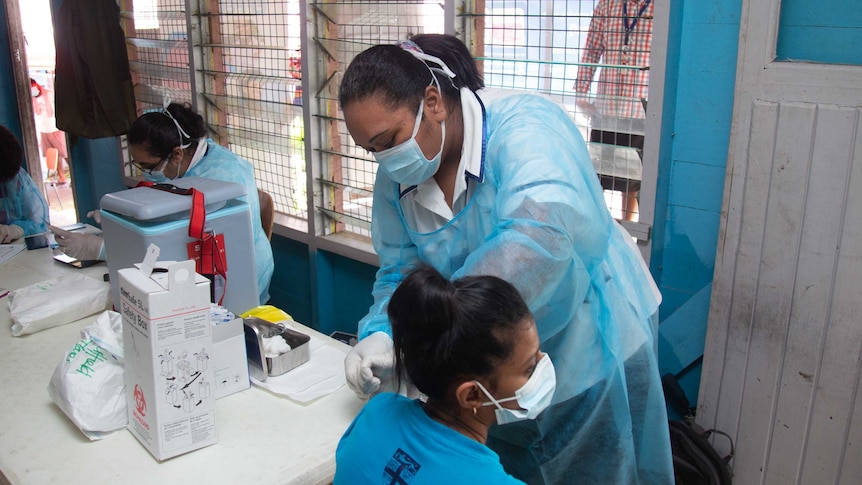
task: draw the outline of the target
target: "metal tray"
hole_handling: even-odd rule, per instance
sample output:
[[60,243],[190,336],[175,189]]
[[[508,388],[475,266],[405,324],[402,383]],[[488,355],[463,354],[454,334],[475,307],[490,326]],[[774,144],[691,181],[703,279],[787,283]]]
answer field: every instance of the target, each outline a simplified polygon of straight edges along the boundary
[[[309,349],[310,336],[290,329],[281,323],[273,323],[253,317],[243,319],[250,376],[262,382],[269,376],[279,376],[308,361],[310,356]],[[270,338],[276,336],[282,336],[292,350],[273,358],[266,357],[263,342],[263,338]]]

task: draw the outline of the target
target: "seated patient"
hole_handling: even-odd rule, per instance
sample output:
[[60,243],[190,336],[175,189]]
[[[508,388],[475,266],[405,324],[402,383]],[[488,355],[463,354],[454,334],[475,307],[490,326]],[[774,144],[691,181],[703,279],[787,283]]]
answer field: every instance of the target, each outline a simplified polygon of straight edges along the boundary
[[49,215],[47,204],[33,180],[22,166],[23,151],[19,141],[11,131],[4,126],[0,125],[0,243],[8,243],[25,236],[46,232]]
[[522,483],[505,472],[496,453],[484,445],[491,425],[535,418],[550,402],[555,388],[554,369],[549,357],[541,351],[535,322],[521,296],[511,284],[494,276],[469,276],[450,282],[432,267],[424,266],[412,271],[395,291],[388,305],[388,316],[391,321],[398,382],[408,380],[427,397],[427,401],[413,400],[399,394],[381,393],[371,398],[342,437],[336,452],[335,484],[378,483],[407,483],[411,485],[451,483]]

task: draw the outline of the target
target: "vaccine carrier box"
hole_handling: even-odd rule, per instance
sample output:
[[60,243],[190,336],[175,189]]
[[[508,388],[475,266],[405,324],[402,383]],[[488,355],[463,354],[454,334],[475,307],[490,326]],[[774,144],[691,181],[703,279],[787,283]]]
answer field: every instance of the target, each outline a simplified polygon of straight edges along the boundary
[[[131,267],[140,261],[140,255],[145,253],[150,244],[160,247],[160,260],[190,260],[187,244],[195,240],[188,235],[192,197],[147,187],[137,187],[104,195],[100,202],[100,215],[114,308],[119,308],[120,294],[116,283],[118,269]],[[198,177],[185,177],[170,182],[183,190],[192,187],[204,193],[206,210],[205,231],[224,235],[227,276],[222,306],[238,315],[260,304],[259,299],[250,206],[240,198],[246,196],[245,186],[239,184]],[[223,290],[214,284],[211,296],[217,302]]]
[[[194,261],[160,263],[151,273],[135,267],[118,270],[118,278],[124,342],[126,395],[130,431],[150,452],[159,461],[216,443],[217,439],[214,375],[210,360],[213,350],[213,336],[210,318],[209,280],[195,273]],[[149,266],[146,261],[140,267]]]

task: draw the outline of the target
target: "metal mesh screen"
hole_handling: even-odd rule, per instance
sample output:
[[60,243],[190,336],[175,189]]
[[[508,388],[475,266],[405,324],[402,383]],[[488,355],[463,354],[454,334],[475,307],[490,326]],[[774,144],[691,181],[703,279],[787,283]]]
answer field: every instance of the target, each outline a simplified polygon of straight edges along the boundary
[[[601,0],[557,0],[537,2],[531,1],[492,0],[468,3],[471,8],[464,11],[465,30],[472,33],[468,40],[488,86],[541,92],[562,103],[572,116],[588,144],[591,158],[605,190],[606,201],[614,216],[621,219],[637,220],[637,207],[628,201],[636,199],[641,180],[646,90],[648,85],[649,45],[642,39],[647,28],[651,39],[652,11],[639,11],[644,2],[627,1],[631,7],[625,14],[618,11],[623,2],[609,2]],[[630,44],[621,49],[615,47],[625,34],[626,26],[633,27]],[[632,42],[637,37],[641,42]]]
[[340,76],[356,54],[376,44],[393,44],[417,33],[443,32],[443,5],[438,1],[396,1],[378,2],[354,1],[349,2],[315,3],[313,7],[317,14],[316,35],[321,50],[327,57],[326,72],[320,74],[322,79],[332,80],[318,96],[321,114],[314,122],[325,136],[321,150],[322,170],[318,181],[321,185],[321,196],[317,202],[319,210],[326,218],[322,233],[329,234],[343,230],[370,236],[372,194],[376,165],[370,154],[355,145],[344,124],[337,103],[337,93]]
[[277,212],[307,219],[305,162],[300,61],[301,44],[299,2],[278,0],[221,0],[217,2],[202,2],[200,19],[203,35],[200,45],[203,61],[198,69],[202,80],[199,90],[204,99],[202,111],[220,143],[254,165],[258,188],[272,194]]
[[[126,32],[139,110],[160,106],[166,94],[176,101],[192,101],[208,123],[213,138],[253,164],[259,187],[273,195],[277,212],[308,219],[307,177],[313,176],[319,236],[345,231],[369,236],[372,194],[376,165],[370,154],[355,146],[345,127],[336,99],[341,73],[356,54],[375,44],[396,42],[418,33],[443,32],[446,2],[435,0],[393,1],[323,1],[310,3],[279,0],[197,0],[192,12],[186,12],[184,0],[121,0],[123,26]],[[596,10],[604,0],[553,0],[543,1],[495,0],[455,3],[455,30],[473,51],[488,86],[541,92],[560,102],[569,111],[588,143],[591,158],[606,190],[606,199],[615,217],[637,219],[635,211],[630,214],[626,197],[636,193],[640,182],[649,45],[633,45],[623,63],[619,53],[592,60],[588,55],[591,24],[602,25],[606,36],[618,36],[619,23],[597,22]],[[302,94],[300,9],[306,9],[313,40],[307,48],[314,85],[311,93]],[[305,124],[309,124],[314,158],[305,153]],[[575,89],[586,67],[594,69],[584,89]],[[642,30],[652,18],[638,12],[628,16],[627,22],[639,17]],[[302,102],[310,103],[311,120],[303,120]],[[612,104],[619,110],[612,117],[598,112]],[[314,160],[313,173],[306,165]]]
[[[122,0],[123,20],[140,115],[146,108],[161,107],[166,96],[177,102],[192,102],[205,120],[215,140],[254,165],[258,187],[273,195],[276,211],[307,219],[307,206],[300,59],[301,46],[299,1],[268,0],[235,0],[201,1],[192,14],[186,13],[184,0]],[[199,36],[188,39],[189,24],[194,25]],[[125,173],[131,176],[137,175],[130,166]]]
[[[167,97],[177,102],[192,102],[192,73],[190,69],[185,4],[184,0],[122,0],[120,4],[121,10],[121,24],[127,40],[127,50],[137,106],[138,115],[151,108],[162,106],[163,100]],[[125,171],[126,176],[136,176],[141,175],[126,162]],[[127,146],[123,137],[123,145],[124,160],[128,160]]]

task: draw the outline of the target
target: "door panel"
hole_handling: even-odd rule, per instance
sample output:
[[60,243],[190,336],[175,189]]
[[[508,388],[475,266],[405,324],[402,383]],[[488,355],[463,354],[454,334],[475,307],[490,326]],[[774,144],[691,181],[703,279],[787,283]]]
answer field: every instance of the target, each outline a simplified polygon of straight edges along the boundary
[[862,357],[862,265],[862,128],[862,67],[774,61],[779,1],[744,0],[740,36],[740,51],[726,182],[698,412],[700,424],[729,432],[737,445],[733,464],[737,483],[858,483],[862,468],[857,448],[862,440],[862,408],[858,395]]

